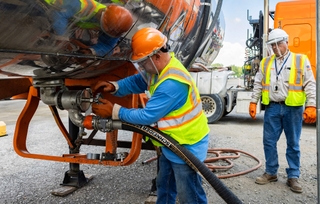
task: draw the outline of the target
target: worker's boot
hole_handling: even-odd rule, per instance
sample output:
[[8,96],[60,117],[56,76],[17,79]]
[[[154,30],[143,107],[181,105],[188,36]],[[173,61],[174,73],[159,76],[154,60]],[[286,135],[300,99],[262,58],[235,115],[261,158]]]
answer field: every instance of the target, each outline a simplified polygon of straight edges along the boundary
[[255,184],[256,183],[262,185],[272,182],[274,182],[278,180],[277,177],[277,175],[270,175],[266,173],[265,173],[261,176],[256,178]]
[[296,193],[302,193],[302,188],[300,184],[299,183],[297,178],[290,178],[287,180],[287,184],[290,188],[290,190]]

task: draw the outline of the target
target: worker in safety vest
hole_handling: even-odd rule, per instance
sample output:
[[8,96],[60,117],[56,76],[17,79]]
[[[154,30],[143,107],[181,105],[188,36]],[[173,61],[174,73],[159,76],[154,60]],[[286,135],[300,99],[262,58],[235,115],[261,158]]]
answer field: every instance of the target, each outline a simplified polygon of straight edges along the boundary
[[288,34],[282,29],[276,28],[269,33],[267,44],[272,50],[274,54],[268,57],[262,59],[259,70],[255,77],[253,93],[249,109],[250,116],[255,120],[256,114],[256,105],[260,98],[265,106],[263,133],[263,140],[265,159],[265,173],[261,176],[256,178],[256,184],[266,184],[270,182],[277,181],[277,173],[279,166],[278,160],[277,143],[283,130],[287,141],[286,158],[289,166],[286,170],[287,176],[287,184],[293,192],[301,193],[302,189],[298,179],[300,175],[300,138],[303,120],[307,123],[315,123],[316,119],[316,85],[315,80],[310,63],[306,55],[293,53],[288,48]]
[[131,13],[123,7],[113,4],[105,5],[93,0],[43,0],[49,5],[53,31],[59,36],[65,38],[59,38],[67,41],[71,34],[74,36],[78,33],[69,33],[75,25],[81,28],[99,31],[98,41],[95,45],[95,41],[90,45],[89,50],[82,50],[83,53],[88,54],[92,54],[100,56],[103,56],[109,53],[115,46],[118,41],[120,36],[129,30],[133,23],[133,19]]
[[[206,157],[207,153],[209,137],[209,128],[207,123],[207,119],[202,110],[202,105],[199,92],[190,74],[178,59],[174,57],[174,53],[168,51],[167,38],[159,30],[152,28],[143,28],[134,34],[132,38],[132,47],[133,51],[131,60],[140,73],[115,82],[99,81],[92,90],[94,91],[103,86],[104,91],[108,91],[117,96],[124,96],[128,94],[146,93],[149,99],[144,108],[130,109],[112,103],[105,99],[100,99],[101,104],[93,104],[92,107],[93,112],[102,117],[110,117],[134,124],[149,125],[156,123],[158,129],[175,139],[179,144],[184,146],[196,156],[199,160],[204,161]],[[159,159],[159,170],[156,182],[157,186],[157,203],[175,203],[177,195],[181,203],[207,203],[206,195],[202,187],[201,177],[193,170],[179,157],[166,147],[161,146],[162,153]],[[153,144],[160,145],[158,142]]]

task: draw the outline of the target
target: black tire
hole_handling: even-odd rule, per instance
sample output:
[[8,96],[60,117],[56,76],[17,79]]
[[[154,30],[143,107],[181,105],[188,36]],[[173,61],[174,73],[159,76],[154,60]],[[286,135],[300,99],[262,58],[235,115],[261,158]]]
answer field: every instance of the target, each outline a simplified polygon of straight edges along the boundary
[[221,118],[225,112],[225,100],[221,98],[218,94],[202,94],[204,95],[199,95],[201,96],[202,106],[204,112],[208,120],[208,122],[209,124],[214,123],[221,119]]

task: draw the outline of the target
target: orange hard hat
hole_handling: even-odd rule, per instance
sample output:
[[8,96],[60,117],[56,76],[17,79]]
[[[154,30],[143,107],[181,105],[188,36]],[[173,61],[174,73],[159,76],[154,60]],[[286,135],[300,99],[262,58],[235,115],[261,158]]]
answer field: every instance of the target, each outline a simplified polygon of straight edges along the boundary
[[133,23],[133,18],[131,14],[128,10],[123,7],[116,5],[109,5],[102,14],[101,16],[101,20],[100,25],[103,32],[112,37],[120,37],[121,35],[129,30]]
[[154,54],[159,50],[165,45],[167,41],[167,37],[164,35],[158,30],[154,28],[146,27],[148,28],[143,28],[135,33],[132,38],[132,44],[131,42],[133,52],[131,56],[131,61],[135,62],[139,62]]

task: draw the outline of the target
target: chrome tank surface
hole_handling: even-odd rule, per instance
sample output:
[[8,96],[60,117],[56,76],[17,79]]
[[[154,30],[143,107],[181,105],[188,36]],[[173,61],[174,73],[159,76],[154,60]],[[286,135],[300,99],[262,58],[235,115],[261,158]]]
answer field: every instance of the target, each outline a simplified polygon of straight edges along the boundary
[[[32,77],[51,78],[83,78],[96,77],[102,74],[106,74],[111,70],[123,65],[129,61],[131,53],[131,37],[138,30],[144,27],[153,27],[158,29],[164,33],[168,38],[171,49],[187,68],[195,62],[209,66],[217,56],[222,45],[224,34],[224,22],[223,15],[220,11],[217,19],[213,20],[217,6],[215,1],[205,0],[140,0],[118,1],[118,4],[128,9],[134,18],[134,22],[129,31],[121,36],[117,44],[108,54],[100,57],[79,52],[79,46],[88,42],[92,44],[97,41],[99,31],[95,29],[82,29],[77,26],[78,20],[69,20],[66,34],[63,39],[75,39],[83,44],[73,44],[67,49],[59,44],[61,37],[54,34],[50,13],[54,12],[57,8],[49,5],[43,0],[31,1],[33,0],[0,0],[0,65],[5,63],[15,58],[17,63],[12,63],[5,66],[1,69],[4,74],[11,74],[25,76],[24,69],[28,70],[28,74],[31,67],[34,71]],[[98,2],[105,4],[110,4],[116,1],[98,0]],[[54,65],[51,62],[59,62]]]

